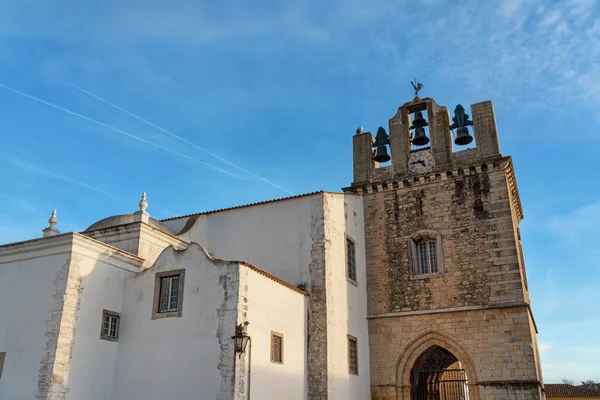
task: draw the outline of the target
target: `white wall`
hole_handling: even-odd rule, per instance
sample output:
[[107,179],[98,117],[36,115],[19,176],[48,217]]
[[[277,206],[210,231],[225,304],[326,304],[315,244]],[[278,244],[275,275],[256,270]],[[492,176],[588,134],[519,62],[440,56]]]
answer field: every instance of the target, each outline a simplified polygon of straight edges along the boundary
[[[168,248],[159,256],[155,264],[135,277],[126,279],[124,287],[118,357],[113,400],[126,400],[137,399],[152,400],[175,399],[188,400],[217,399],[221,390],[221,371],[228,368],[232,370],[233,352],[222,356],[220,336],[230,342],[235,330],[237,293],[227,284],[231,284],[231,264],[221,263],[217,265],[207,258],[200,246],[192,243],[187,250],[179,251]],[[177,269],[185,269],[182,316],[152,319],[155,273]]]
[[[336,194],[325,194],[326,217],[325,224],[327,245],[326,249],[327,281],[327,303],[328,313],[327,317],[328,357],[328,390],[330,399],[370,399],[370,377],[367,314],[366,281],[366,266],[364,242],[364,227],[362,198],[357,196]],[[355,241],[357,284],[352,284],[347,280],[346,259],[346,234]],[[348,374],[348,355],[347,334],[357,337],[359,370],[359,375]]]
[[6,357],[0,383],[0,400],[25,399],[34,399],[37,392],[38,371],[40,367],[40,362],[44,356],[47,340],[45,336],[46,323],[50,318],[50,312],[58,299],[54,299],[55,285],[59,284],[61,267],[66,265],[70,256],[70,242],[52,250],[60,254],[48,255],[47,249],[25,253],[26,246],[21,246],[21,252],[17,257],[5,255],[7,248],[0,248],[0,351],[6,351]]
[[[225,259],[246,261],[267,272],[293,285],[310,282],[309,275],[313,237],[318,237],[314,223],[326,208],[329,219],[325,221],[326,237],[326,281],[327,291],[328,391],[332,399],[362,399],[370,397],[370,388],[367,313],[363,207],[362,197],[353,195],[325,193],[310,196],[213,213],[201,216],[191,230],[182,235],[182,239],[196,241],[205,245],[214,256]],[[356,244],[358,286],[351,285],[346,279],[345,238],[346,230]],[[347,334],[357,337],[359,353],[359,376],[348,375]]]
[[81,281],[79,301],[79,307],[67,383],[69,390],[66,399],[106,400],[112,398],[114,377],[119,343],[100,339],[103,309],[120,313],[122,309],[122,297],[125,278],[135,276],[135,273],[108,264],[98,259],[103,251],[95,251],[75,245],[73,251],[72,269],[77,270]]
[[[306,399],[307,382],[306,359],[307,350],[306,333],[307,307],[308,301],[306,296],[282,285],[247,267],[241,266],[243,270],[247,271],[247,308],[248,332],[252,340],[251,395],[252,399],[271,399],[302,400]],[[271,330],[283,334],[283,364],[273,363],[270,359],[270,350]]]
[[309,282],[308,267],[311,261],[312,233],[312,219],[315,214],[322,214],[322,193],[309,196],[209,214],[200,217],[192,229],[180,237],[187,241],[200,243],[214,256],[221,259],[246,261],[264,270],[293,285]]

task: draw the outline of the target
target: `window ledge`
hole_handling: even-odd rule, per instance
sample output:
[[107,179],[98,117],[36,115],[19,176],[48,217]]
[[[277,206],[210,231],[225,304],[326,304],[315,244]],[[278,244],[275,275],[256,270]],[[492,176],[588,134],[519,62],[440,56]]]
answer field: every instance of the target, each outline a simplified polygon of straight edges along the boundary
[[351,279],[347,277],[346,279],[348,283],[352,284],[353,286],[358,287],[358,282]]
[[163,318],[176,317],[181,317],[182,315],[181,310],[177,310],[179,311],[165,312],[157,312],[153,313],[152,317],[153,321],[155,319]]
[[444,275],[444,273],[440,272],[436,273],[419,275],[411,275],[411,280],[428,279],[428,278],[443,277]]
[[102,335],[101,334],[100,339],[103,340],[114,342],[118,342],[118,337],[113,337]]

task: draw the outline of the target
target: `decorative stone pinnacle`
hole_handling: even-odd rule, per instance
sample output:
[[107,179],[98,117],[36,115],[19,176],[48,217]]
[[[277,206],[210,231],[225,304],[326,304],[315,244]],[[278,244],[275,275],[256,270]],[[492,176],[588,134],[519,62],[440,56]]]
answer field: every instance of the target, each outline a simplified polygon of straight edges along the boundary
[[143,192],[142,195],[141,199],[139,203],[139,208],[142,213],[145,213],[148,206],[148,202],[146,200],[146,192]]
[[43,234],[43,237],[47,237],[57,235],[61,232],[57,229],[54,227],[57,225],[58,221],[56,214],[56,210],[53,210],[51,216],[48,221],[50,226],[42,230]]
[[50,218],[48,221],[50,225],[50,228],[54,229],[58,222],[58,220],[56,214],[56,210],[53,210]]

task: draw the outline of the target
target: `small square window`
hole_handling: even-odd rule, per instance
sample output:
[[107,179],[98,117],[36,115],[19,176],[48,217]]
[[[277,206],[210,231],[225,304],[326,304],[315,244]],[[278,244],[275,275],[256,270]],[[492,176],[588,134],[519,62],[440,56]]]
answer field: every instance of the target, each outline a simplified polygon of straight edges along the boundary
[[355,245],[354,241],[350,238],[346,236],[346,254],[347,274],[347,278],[355,284],[357,280],[356,265],[356,258]]
[[164,317],[181,317],[182,313],[182,309],[183,293],[185,270],[175,270],[157,273],[155,277],[155,284],[152,319]]
[[119,333],[120,318],[120,314],[118,313],[106,310],[103,310],[102,317],[102,325],[100,338],[106,340],[117,341]]
[[357,338],[348,334],[348,367],[349,373],[354,375],[358,375],[358,359]]
[[0,352],[0,378],[2,377],[3,367],[6,356],[6,352]]
[[283,334],[275,332],[271,332],[271,362],[283,364]]

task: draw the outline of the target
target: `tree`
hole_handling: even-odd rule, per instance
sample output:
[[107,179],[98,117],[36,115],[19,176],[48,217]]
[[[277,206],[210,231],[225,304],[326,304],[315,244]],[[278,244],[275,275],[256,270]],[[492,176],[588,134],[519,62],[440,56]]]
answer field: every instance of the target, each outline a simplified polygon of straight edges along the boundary
[[562,378],[562,382],[565,384],[572,385],[574,385],[574,381],[566,378]]

